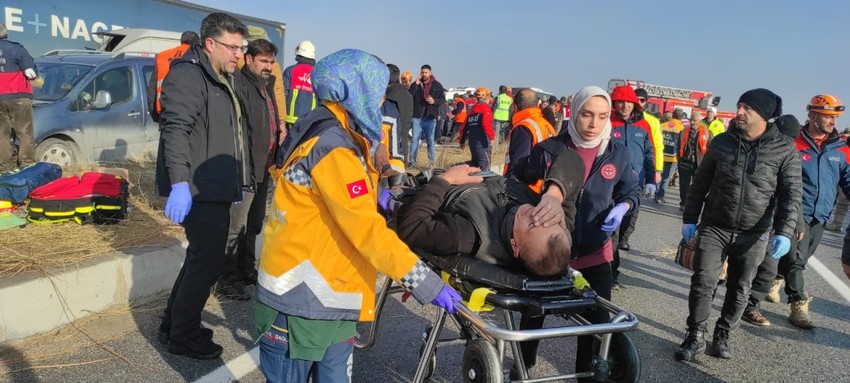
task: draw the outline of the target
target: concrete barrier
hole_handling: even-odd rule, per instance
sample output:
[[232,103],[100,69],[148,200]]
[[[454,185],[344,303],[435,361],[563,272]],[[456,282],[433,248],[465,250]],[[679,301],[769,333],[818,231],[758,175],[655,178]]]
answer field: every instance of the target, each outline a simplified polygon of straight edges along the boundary
[[117,305],[125,305],[137,300],[157,294],[172,287],[184,260],[186,243],[175,241],[167,245],[130,250],[96,258],[64,269],[50,270],[49,278],[44,273],[36,272],[23,273],[9,278],[0,279],[0,342],[23,338],[49,331],[95,313],[105,311]]

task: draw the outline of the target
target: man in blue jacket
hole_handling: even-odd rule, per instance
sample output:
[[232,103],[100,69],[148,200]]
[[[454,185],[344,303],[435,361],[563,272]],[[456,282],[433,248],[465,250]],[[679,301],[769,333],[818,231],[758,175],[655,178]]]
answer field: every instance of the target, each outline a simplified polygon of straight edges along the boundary
[[[779,290],[784,279],[786,292],[791,309],[789,321],[796,326],[805,329],[813,329],[813,323],[809,314],[809,304],[812,299],[805,290],[803,274],[807,261],[815,251],[821,239],[825,225],[830,215],[837,196],[837,184],[846,196],[850,195],[850,149],[844,140],[840,138],[835,129],[838,117],[842,114],[845,108],[839,99],[831,95],[815,95],[807,106],[808,122],[800,129],[795,141],[796,149],[801,154],[803,194],[802,199],[802,221],[797,222],[797,233],[801,236],[796,243],[796,251],[790,251],[779,260],[778,274],[772,285],[768,300],[778,302]],[[761,326],[769,326],[770,322],[758,311],[759,298],[764,298],[764,294],[759,294],[755,290],[756,282],[754,282],[754,290],[750,297],[749,304],[742,318],[746,321]]]
[[[35,162],[35,147],[32,104],[33,92],[31,81],[37,78],[35,63],[31,55],[20,43],[8,41],[8,32],[4,24],[0,24],[0,85],[0,130],[0,173],[7,171],[22,165],[27,165]],[[13,160],[12,147],[9,145],[12,129],[20,142],[17,160]]]

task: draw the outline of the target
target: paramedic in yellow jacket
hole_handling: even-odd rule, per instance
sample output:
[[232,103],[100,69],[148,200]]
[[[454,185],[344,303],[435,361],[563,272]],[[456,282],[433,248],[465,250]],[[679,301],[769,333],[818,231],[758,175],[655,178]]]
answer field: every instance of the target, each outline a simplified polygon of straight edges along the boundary
[[317,62],[312,75],[313,88],[322,105],[298,120],[284,142],[272,173],[277,180],[272,211],[264,231],[264,240],[259,271],[255,323],[260,345],[261,368],[269,382],[307,382],[310,376],[316,381],[350,381],[352,347],[356,321],[372,321],[375,315],[374,308],[376,272],[384,273],[407,289],[419,303],[431,303],[452,312],[460,296],[427,267],[387,226],[377,207],[377,175],[372,158],[381,136],[382,117],[380,109],[389,78],[388,68],[375,56],[359,50],[345,49],[332,54]]

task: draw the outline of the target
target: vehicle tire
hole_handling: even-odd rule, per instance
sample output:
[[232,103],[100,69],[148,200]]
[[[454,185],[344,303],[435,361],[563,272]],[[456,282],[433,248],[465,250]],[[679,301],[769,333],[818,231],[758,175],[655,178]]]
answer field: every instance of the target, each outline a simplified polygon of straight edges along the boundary
[[502,369],[502,364],[497,351],[493,345],[487,341],[481,338],[472,340],[468,343],[464,351],[462,365],[463,382],[468,383],[502,383],[504,380],[504,375]]
[[[610,366],[610,374],[606,382],[617,383],[633,383],[639,381],[641,370],[641,363],[638,350],[633,342],[625,333],[613,333],[611,339],[608,358]],[[597,355],[599,348],[599,341],[594,341],[593,353]]]
[[41,162],[48,162],[57,164],[63,167],[77,163],[80,159],[79,152],[74,142],[53,137],[55,138],[48,138],[36,146],[36,159]]

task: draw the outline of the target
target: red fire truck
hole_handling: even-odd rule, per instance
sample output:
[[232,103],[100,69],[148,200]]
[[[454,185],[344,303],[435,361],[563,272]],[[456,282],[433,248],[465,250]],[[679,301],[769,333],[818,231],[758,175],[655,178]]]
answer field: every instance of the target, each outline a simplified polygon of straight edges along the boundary
[[[710,105],[716,107],[720,101],[720,96],[714,96],[711,92],[670,87],[661,85],[649,84],[643,81],[624,79],[611,79],[608,84],[608,92],[611,93],[616,86],[628,85],[636,89],[641,88],[645,89],[649,97],[647,101],[647,110],[654,114],[659,115],[665,112],[671,112],[676,108],[681,108],[689,117],[694,111],[698,111],[705,115],[707,109]],[[717,117],[723,120],[726,126],[730,120],[735,118],[735,112],[728,112],[718,111]]]

